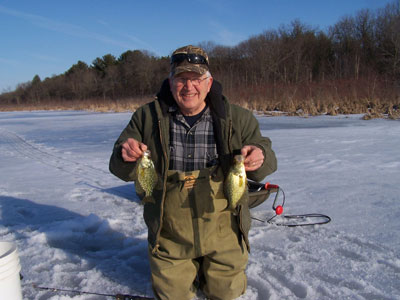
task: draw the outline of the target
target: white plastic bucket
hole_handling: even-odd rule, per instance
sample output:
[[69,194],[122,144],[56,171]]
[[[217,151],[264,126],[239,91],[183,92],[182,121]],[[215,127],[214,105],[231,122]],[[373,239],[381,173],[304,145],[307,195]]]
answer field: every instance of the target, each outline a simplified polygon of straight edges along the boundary
[[22,300],[22,295],[20,279],[20,273],[21,267],[20,265],[16,247],[13,243],[7,242],[0,242],[0,300]]

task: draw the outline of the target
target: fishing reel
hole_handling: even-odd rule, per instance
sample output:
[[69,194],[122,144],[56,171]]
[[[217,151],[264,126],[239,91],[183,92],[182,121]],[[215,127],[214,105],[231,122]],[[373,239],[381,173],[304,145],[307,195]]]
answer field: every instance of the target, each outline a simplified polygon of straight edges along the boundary
[[[286,198],[285,194],[282,188],[275,184],[272,184],[268,182],[264,184],[260,183],[253,182],[249,182],[249,199],[251,199],[249,205],[250,208],[253,208],[259,205],[266,200],[267,200],[271,193],[275,193],[274,202],[273,200],[272,208],[275,213],[276,214],[267,220],[261,220],[257,218],[252,217],[252,219],[259,221],[264,223],[265,222],[279,226],[294,227],[303,226],[320,225],[329,223],[332,219],[328,216],[323,214],[316,213],[292,215],[283,215]],[[265,195],[264,199],[260,198],[263,195]],[[279,216],[281,218],[275,218]]]
[[[285,203],[285,196],[284,192],[279,186],[275,184],[270,184],[268,181],[266,184],[265,182],[264,188],[267,190],[276,190],[276,192],[274,200],[272,207],[273,210],[275,211],[276,215],[281,215],[283,212],[283,207]],[[283,196],[282,200],[282,204],[278,205],[277,204],[278,197],[280,192],[282,192]]]

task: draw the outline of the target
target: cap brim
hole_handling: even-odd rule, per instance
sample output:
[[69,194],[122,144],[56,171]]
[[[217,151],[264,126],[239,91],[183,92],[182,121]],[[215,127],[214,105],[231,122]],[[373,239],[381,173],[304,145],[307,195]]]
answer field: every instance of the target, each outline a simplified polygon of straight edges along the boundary
[[173,68],[172,72],[173,76],[185,72],[194,72],[199,74],[202,75],[207,73],[208,69],[206,65],[198,64],[189,64],[185,65],[180,65],[174,68]]

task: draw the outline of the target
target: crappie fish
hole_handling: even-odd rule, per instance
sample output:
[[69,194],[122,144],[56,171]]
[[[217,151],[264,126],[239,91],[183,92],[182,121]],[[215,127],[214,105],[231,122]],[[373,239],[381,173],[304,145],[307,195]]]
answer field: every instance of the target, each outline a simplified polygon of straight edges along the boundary
[[154,188],[157,182],[157,173],[156,173],[153,161],[151,159],[151,153],[149,150],[145,150],[143,156],[138,160],[137,175],[138,181],[140,185],[145,192],[145,197],[151,196]]
[[244,161],[244,157],[241,155],[234,155],[234,163],[229,172],[225,180],[224,188],[225,190],[225,195],[229,202],[229,206],[231,209],[235,209],[240,201],[241,201],[247,190],[247,178],[245,170]]

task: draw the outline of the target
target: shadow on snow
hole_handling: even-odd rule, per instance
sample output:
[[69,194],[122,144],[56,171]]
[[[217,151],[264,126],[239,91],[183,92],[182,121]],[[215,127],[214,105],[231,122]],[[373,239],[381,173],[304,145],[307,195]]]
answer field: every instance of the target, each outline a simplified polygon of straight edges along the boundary
[[[111,280],[136,292],[145,294],[149,291],[139,290],[148,285],[150,275],[147,257],[147,241],[133,237],[128,237],[123,234],[112,229],[107,221],[100,218],[96,215],[92,214],[85,216],[54,206],[38,204],[26,199],[22,199],[6,196],[0,196],[0,209],[1,214],[0,225],[7,227],[14,235],[16,240],[27,239],[37,232],[45,234],[47,245],[37,245],[41,247],[58,248],[73,256],[75,255],[87,261],[91,269],[96,269]],[[128,188],[125,186],[120,189],[110,189],[110,193],[128,192]],[[22,265],[22,275],[25,267]],[[58,288],[72,288],[66,286]],[[129,190],[133,188],[130,184]]]

